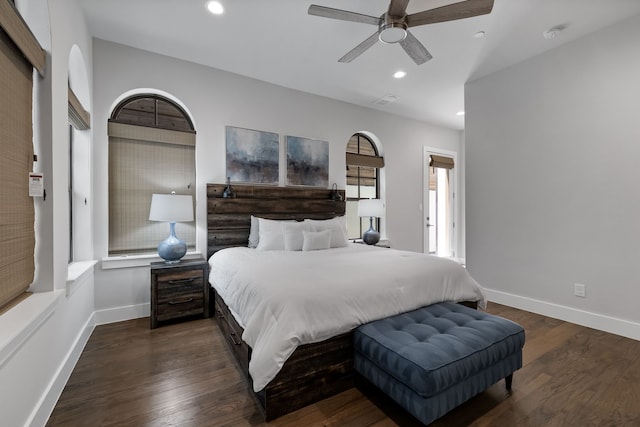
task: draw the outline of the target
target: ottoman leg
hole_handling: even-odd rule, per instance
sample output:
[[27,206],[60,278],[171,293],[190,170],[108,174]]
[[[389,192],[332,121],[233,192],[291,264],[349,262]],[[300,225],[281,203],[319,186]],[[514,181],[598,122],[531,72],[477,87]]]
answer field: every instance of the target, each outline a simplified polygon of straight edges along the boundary
[[511,391],[512,387],[513,374],[511,374],[506,377],[505,376],[505,381],[506,389],[509,391]]

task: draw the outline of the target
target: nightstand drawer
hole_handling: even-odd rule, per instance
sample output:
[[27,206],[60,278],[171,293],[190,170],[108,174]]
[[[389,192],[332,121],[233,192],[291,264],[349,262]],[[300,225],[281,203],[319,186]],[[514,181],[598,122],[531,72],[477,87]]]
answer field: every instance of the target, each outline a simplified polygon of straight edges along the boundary
[[161,274],[157,275],[157,282],[158,290],[163,291],[168,290],[170,291],[180,289],[187,289],[195,287],[196,285],[202,288],[203,282],[203,270],[189,270],[187,271],[179,272],[172,274]]
[[187,283],[171,284],[167,283],[164,287],[162,282],[158,282],[158,292],[156,311],[156,320],[161,321],[179,317],[204,314],[204,294],[203,290],[202,279],[196,279]]

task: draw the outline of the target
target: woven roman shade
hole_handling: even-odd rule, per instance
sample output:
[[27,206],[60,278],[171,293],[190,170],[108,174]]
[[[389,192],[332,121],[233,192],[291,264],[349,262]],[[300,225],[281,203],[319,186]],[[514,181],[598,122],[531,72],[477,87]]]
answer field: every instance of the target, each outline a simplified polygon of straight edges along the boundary
[[346,155],[346,165],[366,167],[380,168],[384,167],[384,158],[380,156],[351,153],[347,152]]
[[436,168],[447,169],[447,180],[449,176],[448,171],[449,170],[454,168],[454,159],[449,157],[430,154],[429,173],[429,190],[433,191],[437,191],[437,175]]
[[430,157],[430,162],[429,166],[435,168],[454,169],[454,159],[449,157],[441,156],[432,154]]
[[378,156],[372,142],[367,138],[356,133],[349,141],[347,145],[346,155],[347,177],[347,185],[376,186],[377,176],[377,168],[384,168],[384,157]]
[[[109,255],[116,255],[130,253],[155,251],[157,245],[169,236],[169,224],[154,222],[148,220],[152,194],[168,194],[174,191],[178,194],[191,194],[195,200],[195,133],[170,130],[119,123],[110,120],[108,127],[109,141]],[[195,247],[195,222],[176,224],[176,235],[187,243],[188,247]]]
[[18,12],[13,4],[7,0],[0,0],[0,26],[3,30],[13,42],[31,66],[37,70],[43,76],[46,64],[46,52],[42,49],[37,40]]
[[[5,305],[25,292],[33,280],[34,274],[34,249],[35,243],[34,220],[34,203],[29,194],[28,175],[33,165],[32,83],[33,67],[5,31],[0,30],[0,108],[0,212],[0,307]],[[8,11],[15,12],[6,0],[0,0],[1,25],[4,29],[7,17],[3,15]]]
[[90,114],[85,110],[75,94],[69,86],[68,91],[68,111],[69,123],[77,129],[80,130],[88,130],[90,127]]

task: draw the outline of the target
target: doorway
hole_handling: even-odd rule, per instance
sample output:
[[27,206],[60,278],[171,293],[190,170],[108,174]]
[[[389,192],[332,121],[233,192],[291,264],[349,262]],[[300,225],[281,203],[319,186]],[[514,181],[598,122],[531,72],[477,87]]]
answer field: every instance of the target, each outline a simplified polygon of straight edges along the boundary
[[457,211],[455,202],[457,170],[455,169],[457,162],[457,152],[424,147],[423,164],[423,173],[424,179],[423,192],[424,234],[423,252],[433,255],[452,258],[456,257],[456,241],[455,228]]

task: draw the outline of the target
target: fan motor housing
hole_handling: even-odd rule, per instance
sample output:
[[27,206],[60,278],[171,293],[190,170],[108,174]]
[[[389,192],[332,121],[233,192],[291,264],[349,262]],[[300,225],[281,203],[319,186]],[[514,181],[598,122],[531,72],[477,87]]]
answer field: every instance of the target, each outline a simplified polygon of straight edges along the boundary
[[381,18],[378,31],[379,35],[378,37],[381,42],[388,44],[392,44],[401,42],[406,38],[407,32],[406,15],[400,18],[391,16],[387,12],[381,16]]

